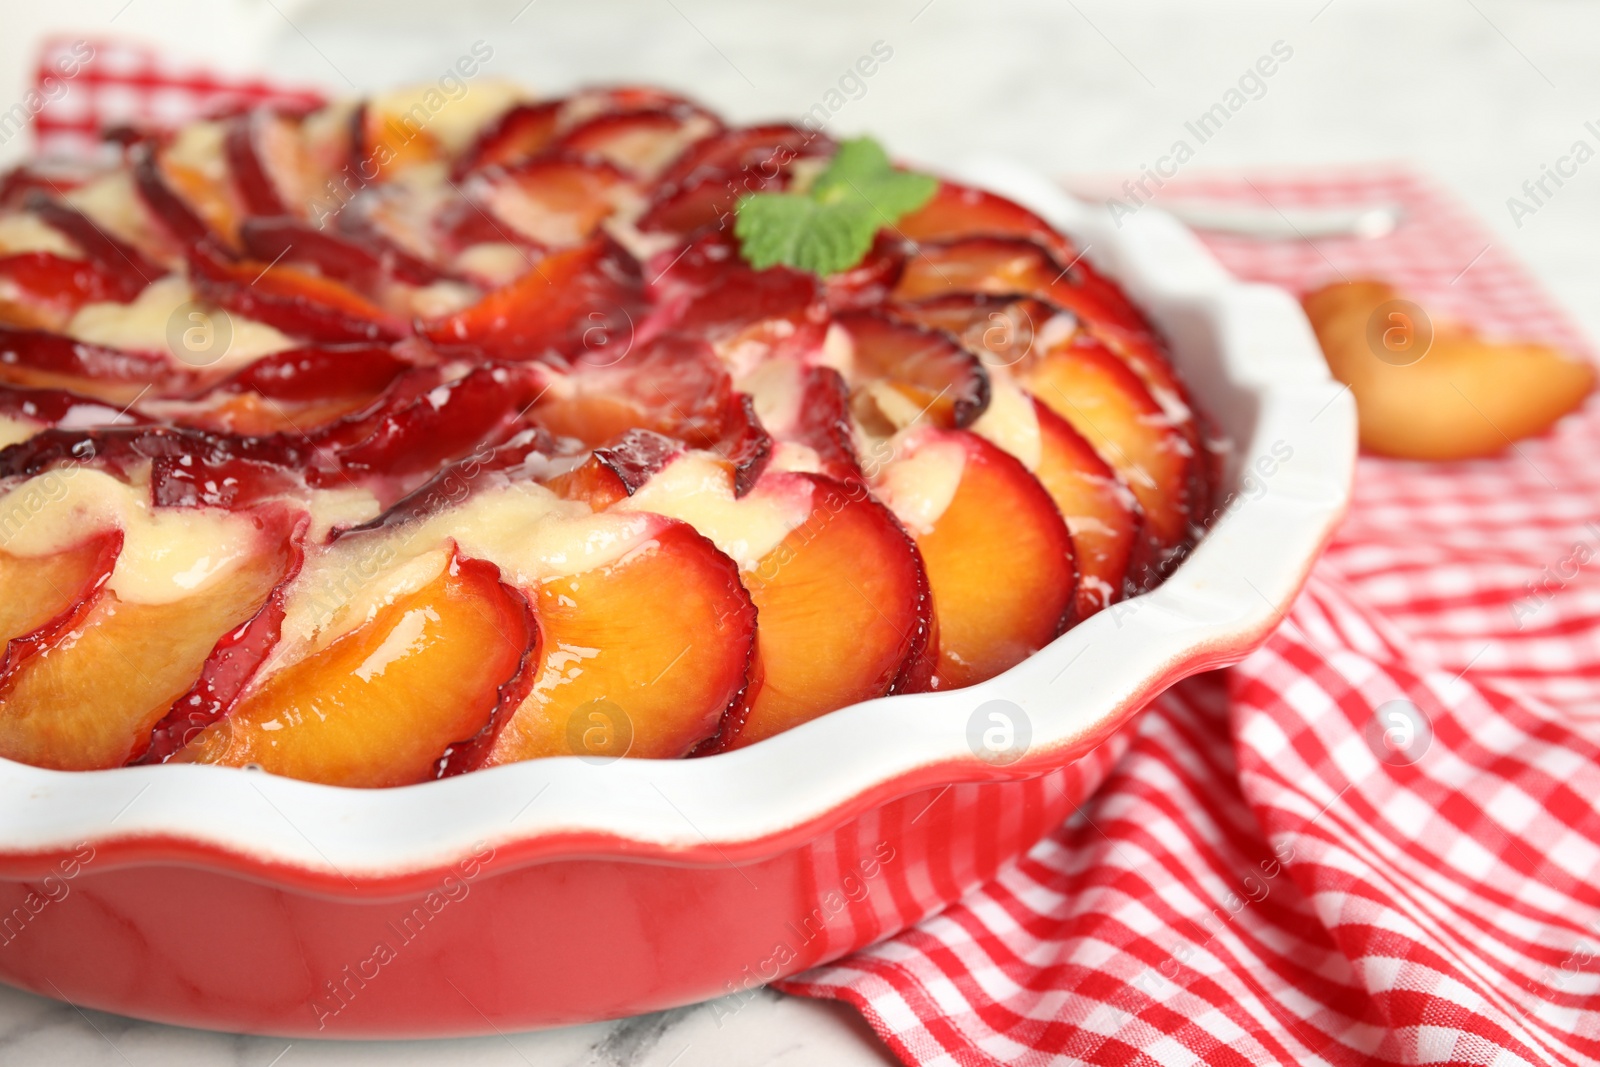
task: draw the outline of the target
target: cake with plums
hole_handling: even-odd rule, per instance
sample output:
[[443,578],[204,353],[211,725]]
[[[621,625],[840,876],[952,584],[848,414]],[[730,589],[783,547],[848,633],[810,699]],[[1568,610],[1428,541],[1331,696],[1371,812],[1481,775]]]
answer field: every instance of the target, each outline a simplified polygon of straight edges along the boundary
[[77,771],[159,762],[224,764],[347,787],[395,786],[550,756],[677,758],[737,750],[866,699],[973,685],[1007,670],[1094,614],[1163,580],[1204,530],[1219,451],[1147,317],[1062,234],[1016,202],[896,165],[872,139],[839,140],[802,125],[731,126],[697,103],[655,88],[597,88],[543,101],[487,82],[439,111],[404,93],[298,111],[261,107],[163,131],[119,131],[96,165],[21,164],[0,185],[0,757]]

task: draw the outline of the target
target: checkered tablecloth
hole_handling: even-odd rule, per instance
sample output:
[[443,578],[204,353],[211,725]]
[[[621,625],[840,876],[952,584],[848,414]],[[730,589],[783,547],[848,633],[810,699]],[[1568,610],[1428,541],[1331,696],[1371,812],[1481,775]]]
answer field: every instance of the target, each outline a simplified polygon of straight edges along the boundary
[[[1353,512],[1278,634],[1242,666],[1187,681],[1160,698],[1101,792],[1028,855],[951,909],[872,949],[782,984],[791,993],[848,1000],[907,1063],[1587,1063],[1600,1059],[1600,487],[1600,402],[1495,460],[1427,465],[1363,458]],[[1582,352],[1586,346],[1523,270],[1444,194],[1402,171],[1184,179],[1182,194],[1283,207],[1403,202],[1407,222],[1388,239],[1273,243],[1211,238],[1212,250],[1239,276],[1302,290],[1342,276],[1377,276],[1395,283],[1436,315],[1455,315],[1492,334],[1536,337]],[[306,103],[315,95],[168,67],[156,53],[115,42],[89,42],[95,54],[36,118],[42,144],[55,151],[83,150],[103,122],[182,120],[251,99]],[[1400,752],[1380,760],[1386,729],[1410,731]],[[39,73],[47,71],[68,40],[47,42]]]

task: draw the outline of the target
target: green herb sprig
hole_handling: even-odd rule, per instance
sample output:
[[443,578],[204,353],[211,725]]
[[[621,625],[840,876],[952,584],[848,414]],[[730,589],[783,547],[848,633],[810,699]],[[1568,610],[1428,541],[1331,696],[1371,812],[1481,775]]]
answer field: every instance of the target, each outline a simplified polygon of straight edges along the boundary
[[782,265],[825,277],[855,266],[865,258],[880,227],[894,225],[899,219],[926,204],[939,186],[935,177],[895,169],[881,145],[869,137],[844,141],[830,163],[806,192],[757,193],[739,199],[735,228],[743,258],[757,270]]

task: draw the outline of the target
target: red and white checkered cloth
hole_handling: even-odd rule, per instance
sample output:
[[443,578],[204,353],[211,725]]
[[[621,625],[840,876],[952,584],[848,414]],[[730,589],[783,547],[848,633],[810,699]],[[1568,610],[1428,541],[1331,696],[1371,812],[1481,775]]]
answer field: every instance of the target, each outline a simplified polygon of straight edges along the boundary
[[96,152],[101,130],[126,124],[171,128],[197,119],[261,103],[312,107],[323,101],[316,90],[287,87],[258,78],[228,76],[174,60],[162,50],[123,40],[63,36],[47,39],[40,49],[35,79],[42,98],[33,124],[39,153],[49,156],[84,157]]
[[[1492,461],[1427,465],[1363,458],[1354,511],[1279,633],[1244,665],[1187,681],[1161,697],[1100,793],[1028,855],[956,906],[881,945],[781,984],[789,992],[850,1001],[907,1063],[1586,1063],[1600,1060],[1600,465],[1600,402]],[[1585,352],[1583,340],[1483,229],[1436,190],[1401,171],[1184,180],[1184,194],[1283,207],[1403,202],[1409,213],[1399,232],[1379,241],[1259,242],[1212,238],[1212,249],[1237,275],[1301,291],[1343,275],[1387,278],[1436,314],[1453,314],[1491,333],[1539,338]],[[80,151],[106,122],[183,120],[251,99],[311,103],[316,95],[168,67],[151,51],[103,41],[63,98],[47,104],[37,123],[45,147]],[[1384,704],[1407,700],[1425,716],[1432,739],[1413,764],[1380,762],[1366,738]],[[66,41],[47,44],[40,74],[48,67]]]

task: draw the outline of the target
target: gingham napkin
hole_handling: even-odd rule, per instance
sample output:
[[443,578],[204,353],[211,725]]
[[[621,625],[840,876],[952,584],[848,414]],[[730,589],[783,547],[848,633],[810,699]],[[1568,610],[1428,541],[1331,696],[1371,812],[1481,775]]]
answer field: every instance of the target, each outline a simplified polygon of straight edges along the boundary
[[91,156],[98,148],[101,130],[126,124],[170,128],[201,118],[267,102],[311,107],[323,101],[317,91],[280,85],[256,77],[220,75],[211,70],[176,61],[162,50],[122,40],[63,36],[47,39],[40,49],[34,82],[40,95],[33,125],[38,149],[42,154],[72,157]]
[[[851,1002],[906,1063],[1587,1063],[1600,1059],[1600,435],[1600,405],[1593,404],[1552,433],[1489,461],[1424,465],[1363,458],[1353,513],[1276,636],[1242,666],[1186,681],[1158,699],[1133,744],[1096,797],[1018,863],[947,911],[876,947],[781,984],[789,992]],[[1403,202],[1408,220],[1389,239],[1273,243],[1211,238],[1212,249],[1235,274],[1300,291],[1344,275],[1390,279],[1435,315],[1453,314],[1492,334],[1534,337],[1585,352],[1583,341],[1489,234],[1435,190],[1402,171],[1184,180],[1183,194],[1283,207]],[[183,120],[247,100],[313,101],[315,94],[167,67],[156,52],[94,41],[95,56],[39,114],[36,129],[50,150],[83,150],[102,123]],[[47,42],[41,77],[57,52],[73,41]],[[1398,750],[1383,737],[1402,729]]]

